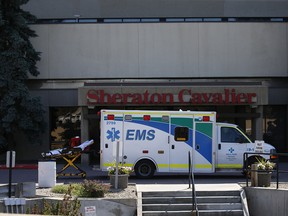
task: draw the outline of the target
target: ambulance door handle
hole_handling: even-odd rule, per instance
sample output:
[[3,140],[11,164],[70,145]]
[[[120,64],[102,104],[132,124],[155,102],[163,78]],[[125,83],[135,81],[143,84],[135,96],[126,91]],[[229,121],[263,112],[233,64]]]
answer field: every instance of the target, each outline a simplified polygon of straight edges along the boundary
[[198,151],[200,148],[200,147],[197,143],[196,148]]
[[221,150],[221,144],[218,144],[218,149]]
[[106,142],[105,147],[106,148],[108,148],[108,144]]
[[175,149],[175,145],[172,145],[171,148],[174,149]]

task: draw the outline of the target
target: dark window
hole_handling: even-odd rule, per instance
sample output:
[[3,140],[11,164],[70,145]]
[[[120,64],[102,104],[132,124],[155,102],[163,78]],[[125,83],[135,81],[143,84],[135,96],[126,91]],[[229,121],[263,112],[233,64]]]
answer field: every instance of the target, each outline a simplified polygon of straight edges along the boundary
[[221,127],[221,142],[234,143],[247,143],[249,142],[245,136],[240,132],[236,129],[231,127]]
[[276,148],[277,152],[288,152],[287,139],[287,108],[286,106],[282,106],[278,105],[280,106],[264,106],[264,131],[263,138],[265,142],[270,144],[274,146]]
[[175,135],[174,137],[175,141],[187,141],[189,137],[188,136],[189,129],[186,127],[176,127],[175,130]]
[[82,136],[81,135],[81,108],[77,107],[53,107],[55,108],[50,108],[51,130],[50,132],[51,136],[51,144],[50,149],[62,148],[66,146],[69,146],[72,139],[73,138]]

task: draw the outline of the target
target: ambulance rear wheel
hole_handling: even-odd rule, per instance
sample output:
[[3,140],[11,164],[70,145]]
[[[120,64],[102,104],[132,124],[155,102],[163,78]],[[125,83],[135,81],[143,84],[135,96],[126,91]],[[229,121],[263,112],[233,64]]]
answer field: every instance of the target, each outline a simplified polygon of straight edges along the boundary
[[138,178],[151,178],[154,174],[156,168],[155,167],[154,163],[150,162],[152,161],[147,160],[144,160],[140,161],[136,164],[134,169],[135,173]]

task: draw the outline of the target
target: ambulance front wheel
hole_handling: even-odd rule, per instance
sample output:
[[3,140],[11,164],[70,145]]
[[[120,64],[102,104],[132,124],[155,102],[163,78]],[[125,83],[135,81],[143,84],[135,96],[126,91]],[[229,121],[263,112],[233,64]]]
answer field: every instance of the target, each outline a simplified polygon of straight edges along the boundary
[[252,164],[254,164],[264,159],[263,157],[259,156],[252,156],[250,157],[245,161],[244,166],[243,175],[249,178],[251,177],[251,171],[250,171]]
[[134,169],[135,173],[138,178],[149,178],[153,177],[153,176],[155,172],[155,168],[156,170],[154,163],[149,160],[142,160],[138,162],[137,163]]

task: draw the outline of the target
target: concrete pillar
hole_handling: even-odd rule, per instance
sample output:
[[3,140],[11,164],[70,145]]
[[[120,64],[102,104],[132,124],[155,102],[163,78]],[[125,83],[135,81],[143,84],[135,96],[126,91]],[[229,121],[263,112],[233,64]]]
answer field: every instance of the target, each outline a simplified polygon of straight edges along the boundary
[[[89,139],[89,126],[88,119],[85,118],[85,117],[88,113],[88,108],[86,107],[82,107],[81,112],[81,142],[83,142]],[[89,165],[89,154],[82,154],[81,157],[81,164],[85,165]]]
[[258,140],[263,140],[263,106],[261,105],[262,106],[257,106],[256,110],[257,111],[255,112],[260,114],[260,117],[259,118],[255,118],[253,122],[253,130],[255,135],[255,139]]
[[285,134],[286,138],[286,145],[285,143],[286,148],[286,152],[288,152],[288,136],[287,138],[288,130],[288,106],[286,106],[286,126],[285,124],[286,130],[286,136]]

